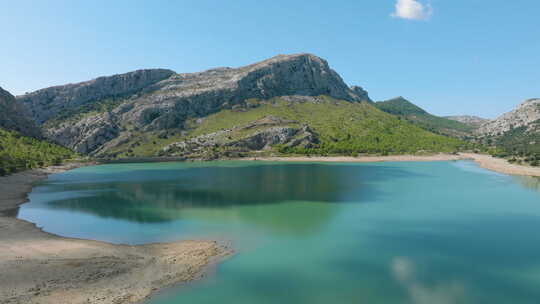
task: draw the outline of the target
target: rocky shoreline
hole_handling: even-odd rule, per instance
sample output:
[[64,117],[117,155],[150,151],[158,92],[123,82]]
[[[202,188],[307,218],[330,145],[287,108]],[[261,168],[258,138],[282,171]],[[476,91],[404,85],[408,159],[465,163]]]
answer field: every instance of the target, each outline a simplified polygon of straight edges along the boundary
[[15,303],[68,304],[87,303],[132,303],[141,301],[159,289],[183,282],[194,280],[204,275],[206,268],[232,253],[231,249],[212,241],[185,241],[170,243],[138,245],[139,246],[117,245],[102,242],[61,237],[44,232],[33,224],[13,217],[19,205],[27,201],[27,194],[31,191],[33,183],[47,178],[48,174],[57,173],[78,167],[84,164],[71,164],[17,173],[6,177],[0,177],[0,286],[0,304]]

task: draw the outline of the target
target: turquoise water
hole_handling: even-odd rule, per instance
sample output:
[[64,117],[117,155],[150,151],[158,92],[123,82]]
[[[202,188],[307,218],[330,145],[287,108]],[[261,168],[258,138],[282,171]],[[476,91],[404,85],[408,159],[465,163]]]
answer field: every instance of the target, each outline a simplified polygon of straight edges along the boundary
[[148,300],[148,304],[192,303],[401,303],[424,304],[477,303],[540,303],[540,183],[538,179],[507,176],[480,169],[472,161],[453,162],[352,164],[231,162],[124,164],[87,167],[52,176],[33,190],[29,203],[21,206],[18,216],[58,235],[133,244],[189,239],[213,239],[231,242],[238,253],[219,265],[214,274],[201,281],[169,289]]

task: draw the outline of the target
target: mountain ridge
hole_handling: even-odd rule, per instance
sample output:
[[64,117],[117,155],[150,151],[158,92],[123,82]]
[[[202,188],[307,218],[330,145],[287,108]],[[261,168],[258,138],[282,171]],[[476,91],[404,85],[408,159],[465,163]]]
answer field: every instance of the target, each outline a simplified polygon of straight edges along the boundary
[[540,119],[540,98],[532,98],[526,100],[518,105],[515,109],[509,112],[505,113],[481,126],[476,132],[478,135],[485,136],[492,136],[501,134],[509,131],[514,128],[525,126]]
[[[217,68],[195,73],[175,73],[169,70],[159,70],[156,77],[145,77],[144,85],[139,86],[121,82],[132,80],[123,74],[108,77],[96,78],[101,80],[48,88],[20,96],[17,99],[32,109],[32,117],[43,126],[45,135],[52,140],[82,153],[92,153],[108,142],[135,129],[149,132],[177,128],[181,130],[189,117],[203,117],[220,110],[240,107],[250,98],[268,99],[273,97],[294,95],[309,96],[325,95],[352,102],[371,101],[366,91],[358,87],[349,87],[335,71],[331,69],[325,60],[310,54],[303,53],[291,55],[279,55],[257,63],[237,68]],[[104,82],[110,87],[120,80],[119,88],[137,88],[132,90],[116,90],[112,95],[97,85]],[[76,115],[80,116],[76,121],[69,119]],[[98,109],[93,106],[96,104],[104,105]],[[64,120],[62,113],[69,113]]]
[[484,124],[474,132],[478,141],[487,145],[496,147],[502,150],[499,155],[509,157],[513,161],[529,163],[535,166],[540,165],[540,98],[532,98],[524,101],[511,111],[503,114],[495,119]]
[[443,116],[443,119],[444,118],[457,121],[472,126],[470,127],[478,128],[491,120],[472,115],[454,115],[452,116]]

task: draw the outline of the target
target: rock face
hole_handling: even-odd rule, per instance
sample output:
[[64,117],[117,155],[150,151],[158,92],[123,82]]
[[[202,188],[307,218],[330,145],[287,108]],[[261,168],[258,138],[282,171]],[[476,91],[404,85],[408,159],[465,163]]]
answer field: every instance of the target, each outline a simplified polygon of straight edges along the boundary
[[517,128],[529,125],[540,120],[540,99],[536,98],[527,100],[518,106],[516,109],[501,116],[496,119],[483,124],[480,128],[476,130],[476,134],[483,136],[497,136],[507,132],[514,128]]
[[[268,99],[280,96],[311,96],[326,95],[351,102],[370,101],[367,92],[359,87],[349,88],[337,73],[331,69],[326,61],[316,56],[307,54],[279,55],[258,63],[238,68],[217,68],[198,73],[176,74],[169,70],[141,70],[130,73],[101,78],[77,84],[72,84],[44,89],[18,97],[31,111],[31,115],[36,122],[44,125],[46,136],[81,153],[91,153],[98,150],[116,137],[125,137],[126,132],[135,129],[141,132],[153,132],[170,129],[183,129],[187,120],[191,118],[199,118],[224,109],[232,109],[244,104],[250,99]],[[66,120],[61,115],[67,111],[72,119]],[[91,107],[100,104],[98,109]],[[58,122],[59,117],[65,120]]]
[[242,152],[268,150],[277,145],[281,145],[285,147],[298,147],[307,148],[314,147],[319,142],[316,134],[307,126],[300,126],[297,122],[283,119],[273,116],[268,116],[259,120],[231,129],[226,129],[192,138],[188,140],[170,144],[162,150],[169,155],[180,156],[190,158],[214,158],[221,155],[232,156]]
[[298,95],[307,96],[327,95],[339,99],[351,101],[361,101],[363,97],[359,96],[345,84],[339,75],[329,67],[326,61],[318,57],[309,54],[281,55],[255,64],[239,68],[218,68],[198,73],[178,74],[158,83],[159,89],[151,94],[142,96],[125,105],[120,111],[124,120],[133,121],[141,127],[151,130],[181,127],[186,117],[201,117],[225,108],[230,108],[251,98],[266,99],[278,96]]
[[52,138],[59,144],[68,147],[77,152],[82,153],[88,153],[97,149],[109,141],[115,138],[119,135],[120,131],[114,115],[105,112],[103,115],[97,115],[85,118],[72,124],[71,123],[67,123],[55,128],[46,129],[45,134],[48,138]]
[[485,119],[480,117],[467,115],[460,115],[456,116],[445,116],[444,118],[460,122],[473,127],[477,128],[486,123],[490,121],[489,119]]
[[41,137],[41,133],[39,129],[32,120],[28,118],[29,116],[27,109],[15,99],[15,97],[8,92],[0,88],[0,127],[9,130],[17,131],[24,135],[38,138]]
[[62,85],[43,89],[17,97],[19,101],[24,103],[30,110],[33,119],[39,124],[41,124],[57,115],[61,111],[80,106],[86,103],[110,97],[121,96],[139,91],[159,81],[169,77],[175,73],[171,70],[159,69],[152,69],[148,70],[139,70],[129,73],[105,77],[100,77],[89,81],[73,84]]
[[353,93],[357,95],[359,99],[363,101],[372,102],[372,101],[369,96],[367,91],[362,88],[363,87],[357,86],[351,86],[350,88],[353,92]]

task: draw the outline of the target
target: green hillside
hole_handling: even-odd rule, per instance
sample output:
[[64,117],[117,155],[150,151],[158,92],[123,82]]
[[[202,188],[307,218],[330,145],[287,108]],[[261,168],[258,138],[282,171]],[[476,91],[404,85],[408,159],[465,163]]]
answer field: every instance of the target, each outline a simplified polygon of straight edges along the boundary
[[473,129],[473,127],[463,123],[456,121],[436,116],[429,113],[402,97],[374,103],[375,106],[381,110],[390,114],[399,116],[424,129],[438,134],[442,134],[462,138],[468,136]]
[[537,121],[525,126],[514,128],[500,136],[482,138],[482,142],[487,145],[496,147],[503,152],[497,152],[498,156],[508,157],[513,161],[521,161],[536,166],[540,166],[540,121]]
[[44,141],[29,137],[24,136],[14,131],[8,131],[0,128],[0,175],[4,175],[24,170],[56,164],[60,164],[64,160],[76,156],[73,152],[66,148]]
[[[285,120],[282,126],[292,127],[307,126],[318,136],[318,143],[311,148],[274,146],[274,150],[282,153],[355,155],[361,153],[399,154],[423,152],[453,152],[468,147],[468,144],[458,139],[435,134],[375,108],[369,103],[354,103],[337,100],[323,95],[308,101],[287,101],[282,98],[276,98],[269,100],[249,100],[240,108],[224,110],[206,117],[201,120],[191,120],[188,124],[188,132],[183,134],[178,130],[172,130],[166,135],[155,133],[135,133],[131,141],[116,148],[115,157],[163,155],[162,148],[168,144],[224,130],[229,130],[221,146],[226,147],[228,143],[249,136],[262,128],[249,128],[241,127],[270,116]],[[220,152],[221,147],[213,147],[213,151]]]

